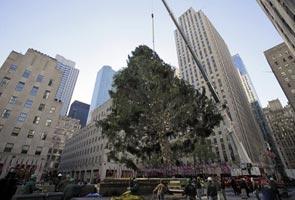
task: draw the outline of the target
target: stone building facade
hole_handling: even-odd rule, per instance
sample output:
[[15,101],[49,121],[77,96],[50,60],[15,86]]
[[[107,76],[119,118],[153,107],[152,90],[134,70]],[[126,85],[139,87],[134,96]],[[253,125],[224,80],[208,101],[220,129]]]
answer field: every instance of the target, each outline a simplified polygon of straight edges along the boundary
[[[197,12],[191,8],[179,17],[179,23],[182,28],[196,55],[219,97],[222,104],[226,105],[227,109],[224,113],[228,114],[224,116],[225,120],[221,126],[215,129],[215,135],[209,137],[213,145],[213,149],[217,155],[218,161],[231,163],[250,162],[261,165],[261,154],[264,150],[264,146],[260,131],[253,115],[240,79],[237,71],[232,61],[230,53],[226,44],[223,39],[207,17],[201,10]],[[204,88],[209,91],[206,83],[185,44],[179,32],[175,30],[175,35],[180,73],[180,77],[198,89]],[[207,93],[208,98],[213,96],[208,92]],[[239,156],[235,155],[238,150]]]
[[295,111],[295,56],[293,55],[288,47],[285,43],[282,43],[278,45],[264,52],[264,53],[269,64],[274,74],[280,85],[288,100],[290,104],[293,108]]
[[21,170],[24,174],[37,173],[40,178],[44,168],[49,148],[52,141],[56,126],[58,123],[60,110],[62,105],[55,97],[61,78],[61,73],[56,69],[57,61],[53,58],[49,56],[32,49],[28,49],[25,55],[12,51],[0,69],[0,133],[1,137],[0,144],[0,171],[1,177],[5,176],[11,168],[16,168]]
[[127,169],[125,166],[117,164],[107,158],[107,138],[102,134],[101,129],[96,126],[96,121],[102,119],[108,115],[111,111],[112,100],[111,99],[106,102],[97,108],[93,110],[90,123],[88,124],[73,135],[73,137],[66,141],[66,145],[61,158],[61,163],[59,169],[59,171],[65,174],[69,174],[69,175],[77,180],[91,182],[95,183],[106,178],[114,178],[129,177],[133,175],[132,170]]

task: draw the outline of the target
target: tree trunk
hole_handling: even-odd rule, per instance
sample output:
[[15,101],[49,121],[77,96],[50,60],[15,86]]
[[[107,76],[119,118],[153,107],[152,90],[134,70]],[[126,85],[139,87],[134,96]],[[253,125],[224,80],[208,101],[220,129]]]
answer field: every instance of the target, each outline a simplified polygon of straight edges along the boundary
[[163,161],[165,164],[169,164],[169,166],[172,162],[172,157],[173,153],[170,147],[170,143],[168,139],[165,135],[165,133],[160,133],[159,144],[160,142],[161,150],[161,154],[163,155],[161,155],[163,159]]

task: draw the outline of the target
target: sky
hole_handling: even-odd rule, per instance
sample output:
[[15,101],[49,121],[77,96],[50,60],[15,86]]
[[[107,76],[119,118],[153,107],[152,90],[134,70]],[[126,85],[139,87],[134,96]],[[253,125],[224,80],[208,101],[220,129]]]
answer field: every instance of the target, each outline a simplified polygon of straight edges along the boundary
[[[128,56],[137,46],[144,44],[152,47],[152,28],[151,13],[154,13],[155,31],[155,50],[165,62],[177,67],[178,65],[174,35],[175,26],[172,21],[161,0],[37,0],[28,0],[24,1],[14,0],[0,0],[0,64],[2,65],[9,54],[13,50],[25,54],[28,48],[33,48],[54,58],[57,53],[75,62],[77,67],[80,71],[72,99],[90,104],[97,72],[103,65],[110,65],[115,71],[125,67]],[[265,58],[263,52],[282,42],[281,38],[269,20],[255,0],[166,0],[175,16],[178,17],[191,7],[197,11],[201,9],[213,24],[225,41],[232,55],[238,53],[242,58],[263,107],[267,106],[268,101],[278,98],[285,106],[287,101]]]

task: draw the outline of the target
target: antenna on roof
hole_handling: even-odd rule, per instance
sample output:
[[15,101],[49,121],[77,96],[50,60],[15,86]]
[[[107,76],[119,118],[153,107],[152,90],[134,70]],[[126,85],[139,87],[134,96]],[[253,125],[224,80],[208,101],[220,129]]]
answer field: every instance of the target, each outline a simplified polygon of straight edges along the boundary
[[154,0],[152,0],[152,15],[151,13],[152,21],[152,36],[153,50],[155,53],[155,38],[154,35],[155,37],[154,32],[154,17],[153,8]]

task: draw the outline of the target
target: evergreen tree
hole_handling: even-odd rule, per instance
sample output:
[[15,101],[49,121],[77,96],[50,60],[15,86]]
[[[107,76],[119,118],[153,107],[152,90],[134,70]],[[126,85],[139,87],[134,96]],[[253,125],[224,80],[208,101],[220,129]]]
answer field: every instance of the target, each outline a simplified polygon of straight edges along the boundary
[[199,137],[207,137],[213,132],[213,128],[218,125],[222,117],[219,113],[213,101],[205,96],[205,89],[201,92],[195,89],[183,80],[176,77],[174,71],[171,66],[162,61],[155,52],[146,46],[143,45],[136,48],[128,58],[127,67],[120,71],[115,75],[113,84],[114,90],[109,92],[113,102],[111,114],[96,124],[102,128],[102,133],[106,135],[108,139],[108,146],[110,151],[108,156],[115,161],[126,164],[129,167],[137,169],[137,165],[133,162],[135,158],[139,159],[142,164],[174,164],[179,157],[193,152]]

